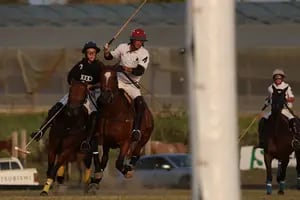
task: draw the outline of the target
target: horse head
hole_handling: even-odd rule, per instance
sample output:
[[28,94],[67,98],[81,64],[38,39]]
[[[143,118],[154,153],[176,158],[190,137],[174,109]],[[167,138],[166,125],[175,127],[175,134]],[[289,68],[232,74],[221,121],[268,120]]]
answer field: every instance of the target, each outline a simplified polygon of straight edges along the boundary
[[98,99],[98,104],[103,104],[112,103],[113,99],[115,95],[118,91],[119,90],[118,88],[117,71],[117,67],[113,66],[103,66],[102,71],[101,69],[100,76],[101,94],[99,98]]
[[283,106],[287,103],[286,100],[286,94],[287,88],[283,89],[277,89],[272,85],[273,90],[271,102],[271,109],[272,115],[276,115],[281,113],[281,110],[285,107]]
[[83,83],[82,82],[73,80],[69,89],[69,94],[65,112],[66,112],[67,116],[78,116],[80,113],[80,109],[83,108],[83,104],[85,103],[88,93],[87,84]]

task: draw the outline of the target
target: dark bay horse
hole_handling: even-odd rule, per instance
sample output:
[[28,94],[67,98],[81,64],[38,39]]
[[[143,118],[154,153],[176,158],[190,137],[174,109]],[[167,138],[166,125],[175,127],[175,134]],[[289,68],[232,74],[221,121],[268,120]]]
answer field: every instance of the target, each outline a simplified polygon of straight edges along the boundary
[[74,154],[75,154],[79,151],[81,143],[86,137],[86,126],[88,119],[88,110],[84,106],[88,93],[87,85],[78,81],[73,81],[69,89],[68,101],[66,105],[62,111],[58,114],[54,121],[49,134],[48,157],[48,161],[47,180],[41,193],[41,195],[48,195],[48,192],[57,175],[57,178],[62,177],[64,172],[64,168],[63,167],[67,161],[71,160]]
[[124,90],[118,88],[117,71],[117,66],[104,66],[100,73],[101,94],[97,102],[100,108],[100,116],[98,134],[99,144],[102,144],[103,150],[100,166],[102,171],[106,168],[109,157],[109,152],[110,148],[121,148],[115,165],[117,169],[127,178],[131,177],[135,165],[141,154],[141,150],[149,140],[154,126],[153,117],[148,107],[146,107],[143,119],[141,125],[141,139],[137,142],[132,142],[131,132],[132,132],[134,117],[134,107],[131,99]]
[[[282,109],[286,106],[285,94],[285,90],[280,90],[273,88],[274,91],[272,97],[271,114],[269,118],[266,123],[266,127],[265,131],[266,135],[266,144],[264,150],[264,160],[266,168],[266,188],[267,194],[272,194],[272,168],[271,166],[273,158],[278,160],[277,181],[279,185],[279,189],[278,194],[284,194],[285,184],[286,171],[289,161],[290,154],[294,151],[292,144],[293,138],[293,134],[289,127],[289,123],[288,118],[281,113]],[[300,180],[300,151],[297,149],[295,153],[297,161],[297,170],[298,180]],[[298,189],[300,186],[300,181],[298,181]]]

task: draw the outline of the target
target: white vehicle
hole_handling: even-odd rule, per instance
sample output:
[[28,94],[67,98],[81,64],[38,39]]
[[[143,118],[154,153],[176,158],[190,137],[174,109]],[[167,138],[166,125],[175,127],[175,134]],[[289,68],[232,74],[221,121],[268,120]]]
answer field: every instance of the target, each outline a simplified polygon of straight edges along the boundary
[[39,184],[38,177],[38,173],[36,168],[24,168],[19,159],[14,157],[10,157],[12,158],[0,158],[0,187],[5,186],[38,186]]

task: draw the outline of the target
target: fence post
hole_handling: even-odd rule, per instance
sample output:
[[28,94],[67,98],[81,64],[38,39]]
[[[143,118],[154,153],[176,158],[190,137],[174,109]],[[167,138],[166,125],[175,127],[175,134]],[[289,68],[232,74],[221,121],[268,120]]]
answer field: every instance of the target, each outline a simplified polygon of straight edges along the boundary
[[[26,149],[25,148],[27,141],[27,134],[26,130],[22,129],[20,133],[21,133],[21,138],[20,136],[21,142],[20,144],[22,149]],[[26,162],[27,154],[23,153],[21,155],[20,153],[20,158],[22,163],[25,168],[27,163]]]
[[15,132],[12,132],[11,136],[12,140],[12,145],[11,156],[14,157],[18,157],[18,151],[16,150],[15,149],[16,146],[18,146],[18,135],[17,131],[13,131]]

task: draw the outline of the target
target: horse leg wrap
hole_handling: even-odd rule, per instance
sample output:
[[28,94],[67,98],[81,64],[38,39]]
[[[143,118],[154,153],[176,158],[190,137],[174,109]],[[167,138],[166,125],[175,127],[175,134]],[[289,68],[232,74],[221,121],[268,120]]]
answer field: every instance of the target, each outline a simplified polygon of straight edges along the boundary
[[300,190],[300,175],[298,175],[297,180],[297,189]]
[[56,179],[59,184],[63,184],[64,180],[64,176],[65,168],[64,166],[60,166],[57,172],[57,178]]
[[57,176],[64,176],[65,168],[64,166],[60,166],[57,172]]
[[279,186],[279,191],[284,191],[285,189],[285,181],[280,181]]
[[51,186],[53,182],[53,179],[49,178],[48,178],[44,186],[43,191],[47,192],[48,193]]
[[94,175],[95,180],[99,181],[98,182],[98,183],[102,180],[103,176],[103,172],[96,172]]
[[128,171],[132,171],[132,167],[129,165],[125,165],[123,170],[123,174],[127,174]]
[[272,194],[272,183],[271,182],[267,182],[266,187],[266,191],[268,195]]
[[86,169],[85,171],[84,178],[83,182],[86,183],[88,183],[91,175],[91,169]]
[[132,156],[129,163],[130,165],[135,166],[135,165],[139,158],[139,156]]

